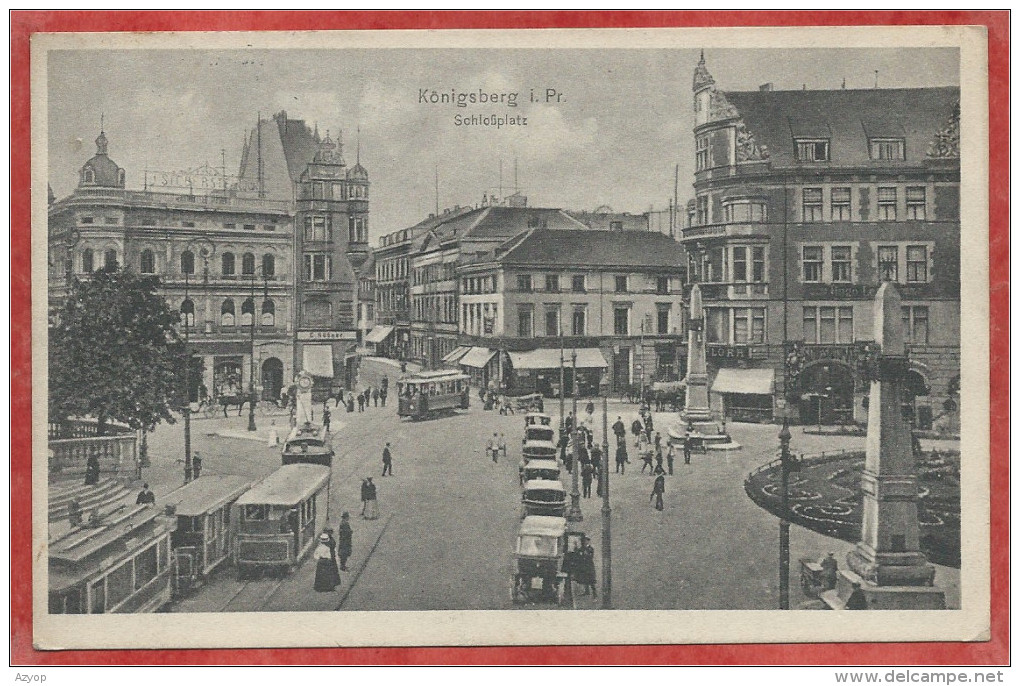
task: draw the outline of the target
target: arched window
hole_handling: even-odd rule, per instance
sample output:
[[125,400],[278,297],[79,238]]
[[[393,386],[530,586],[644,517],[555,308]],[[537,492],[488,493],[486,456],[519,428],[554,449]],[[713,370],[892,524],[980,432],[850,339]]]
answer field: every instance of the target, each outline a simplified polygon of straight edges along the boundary
[[94,270],[94,255],[92,249],[87,248],[82,251],[81,260],[81,269],[83,273],[92,273]]
[[275,306],[272,300],[267,299],[262,302],[261,324],[265,327],[275,327]]
[[104,254],[104,268],[116,270],[118,266],[117,250],[113,249],[107,249]]
[[241,325],[246,327],[252,325],[255,308],[253,299],[249,297],[243,301],[241,309]]
[[140,272],[144,274],[150,274],[155,273],[155,257],[153,251],[146,249],[141,252],[140,259]]
[[125,186],[125,170],[121,169],[118,172],[118,186]]
[[264,254],[262,260],[262,264],[263,276],[267,278],[275,278],[275,256],[271,254]]
[[233,300],[227,299],[223,301],[221,308],[221,316],[220,325],[226,327],[231,327],[235,325],[235,308]]
[[248,252],[243,254],[242,261],[242,275],[255,275],[255,257],[253,253]]
[[221,264],[221,272],[223,276],[233,276],[235,273],[235,258],[233,253],[227,252],[222,255]]
[[188,298],[182,302],[181,309],[180,307],[182,323],[189,327],[193,327],[195,322],[195,309],[194,302]]
[[184,251],[181,255],[180,262],[181,273],[191,275],[195,273],[195,257],[193,252],[189,251]]
[[86,167],[83,171],[83,179],[84,183],[95,183],[95,175],[94,170],[90,167]]

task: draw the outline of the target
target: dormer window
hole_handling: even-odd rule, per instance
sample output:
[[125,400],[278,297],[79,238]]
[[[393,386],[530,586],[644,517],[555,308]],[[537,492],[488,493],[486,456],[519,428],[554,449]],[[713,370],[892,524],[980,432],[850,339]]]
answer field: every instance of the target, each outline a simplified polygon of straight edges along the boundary
[[83,171],[83,183],[95,183],[95,175],[94,170],[90,167],[86,167]]
[[118,185],[122,187],[125,185],[125,171],[121,168],[118,172]]
[[830,161],[829,139],[796,139],[797,155],[799,161],[813,162]]
[[870,140],[870,155],[872,160],[905,160],[905,143],[903,139],[895,139],[878,138]]

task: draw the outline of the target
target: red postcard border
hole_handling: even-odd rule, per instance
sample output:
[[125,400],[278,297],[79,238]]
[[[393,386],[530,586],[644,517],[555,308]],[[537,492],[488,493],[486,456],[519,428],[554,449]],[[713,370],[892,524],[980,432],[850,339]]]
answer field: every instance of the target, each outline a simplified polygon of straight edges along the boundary
[[[10,16],[11,82],[11,492],[20,496],[11,500],[11,665],[66,665],[475,664],[587,664],[870,665],[1000,665],[1009,663],[1009,374],[1009,201],[1009,11],[834,11],[520,12],[431,11],[301,12],[162,11],[82,12],[13,11]],[[761,644],[634,646],[585,646],[414,648],[179,650],[40,651],[32,647],[31,556],[31,501],[19,494],[31,494],[31,426],[30,91],[29,46],[33,32],[247,30],[558,28],[908,25],[983,25],[988,29],[990,210],[990,286],[991,384],[991,640],[971,643]]]

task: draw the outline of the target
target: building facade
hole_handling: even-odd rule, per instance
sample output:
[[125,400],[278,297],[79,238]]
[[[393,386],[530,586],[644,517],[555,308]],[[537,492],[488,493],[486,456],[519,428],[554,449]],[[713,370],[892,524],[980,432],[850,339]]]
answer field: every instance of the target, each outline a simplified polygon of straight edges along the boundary
[[352,389],[356,382],[359,333],[359,272],[369,255],[368,242],[369,185],[368,172],[358,163],[349,169],[346,165],[341,142],[334,142],[327,132],[312,160],[301,174],[296,185],[296,225],[295,258],[301,269],[295,284],[298,308],[294,366],[309,372],[315,379],[314,396],[318,398],[341,389]]
[[104,131],[96,138],[97,154],[82,166],[78,186],[71,195],[49,205],[50,297],[51,311],[59,307],[73,279],[84,279],[101,268],[122,266],[136,272],[160,277],[162,295],[181,313],[182,335],[185,325],[196,371],[191,378],[191,395],[246,392],[252,382],[262,397],[277,397],[293,373],[293,226],[289,203],[241,196],[233,191],[213,191],[206,195],[126,190],[126,172],[110,159]]
[[903,320],[910,347],[910,397],[904,408],[925,428],[950,411],[959,379],[960,303],[959,88],[774,91],[770,83],[753,92],[724,92],[718,88],[702,57],[694,73],[695,195],[683,233],[692,278],[702,283],[713,404],[730,417],[766,420],[781,414],[809,422],[838,423],[864,419],[869,387],[862,372],[872,350],[872,299],[882,281],[895,281],[904,299]]
[[[573,354],[577,353],[577,389],[580,396],[597,394],[604,371],[613,393],[659,381],[676,381],[685,373],[684,312],[682,303],[685,258],[679,242],[656,232],[621,232],[581,229],[576,230],[532,229],[508,241],[490,253],[468,258],[458,271],[460,319],[461,362],[480,349],[495,360],[489,376],[515,394],[538,392],[550,396],[559,395],[561,347],[567,368],[574,366]],[[571,373],[565,373],[565,393],[572,393]]]
[[[457,267],[466,259],[489,253],[508,239],[533,228],[566,229],[584,229],[584,225],[560,209],[522,207],[523,197],[518,195],[513,205],[489,205],[458,213],[452,212],[420,235],[412,244],[409,255],[410,295],[410,357],[429,368],[439,367],[448,355],[456,350],[459,344],[458,306],[459,286]],[[488,368],[491,360],[478,360],[474,368]]]

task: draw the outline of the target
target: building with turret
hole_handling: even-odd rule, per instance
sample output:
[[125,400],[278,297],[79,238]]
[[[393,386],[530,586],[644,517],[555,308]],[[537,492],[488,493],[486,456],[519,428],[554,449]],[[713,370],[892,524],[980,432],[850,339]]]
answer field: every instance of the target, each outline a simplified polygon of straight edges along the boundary
[[894,281],[903,296],[902,315],[911,357],[906,410],[922,428],[953,412],[960,373],[960,226],[959,87],[776,91],[771,83],[749,92],[723,91],[712,77],[703,54],[693,74],[694,141],[695,145],[694,198],[681,236],[688,255],[690,277],[702,284],[712,404],[729,417],[768,420],[783,414],[807,422],[839,423],[864,418],[868,391],[862,371],[872,351],[872,300],[881,282]]
[[[58,313],[72,283],[104,268],[124,268],[160,278],[162,295],[181,316],[182,335],[186,326],[195,373],[191,375],[191,396],[244,393],[251,385],[266,398],[276,398],[293,372],[293,227],[290,202],[248,197],[231,189],[198,194],[186,187],[175,193],[126,189],[127,172],[110,159],[108,138],[103,130],[96,139],[97,153],[80,167],[78,187],[67,197],[53,200],[48,207],[49,277],[49,303],[52,316]],[[208,187],[223,188],[222,177]]]

